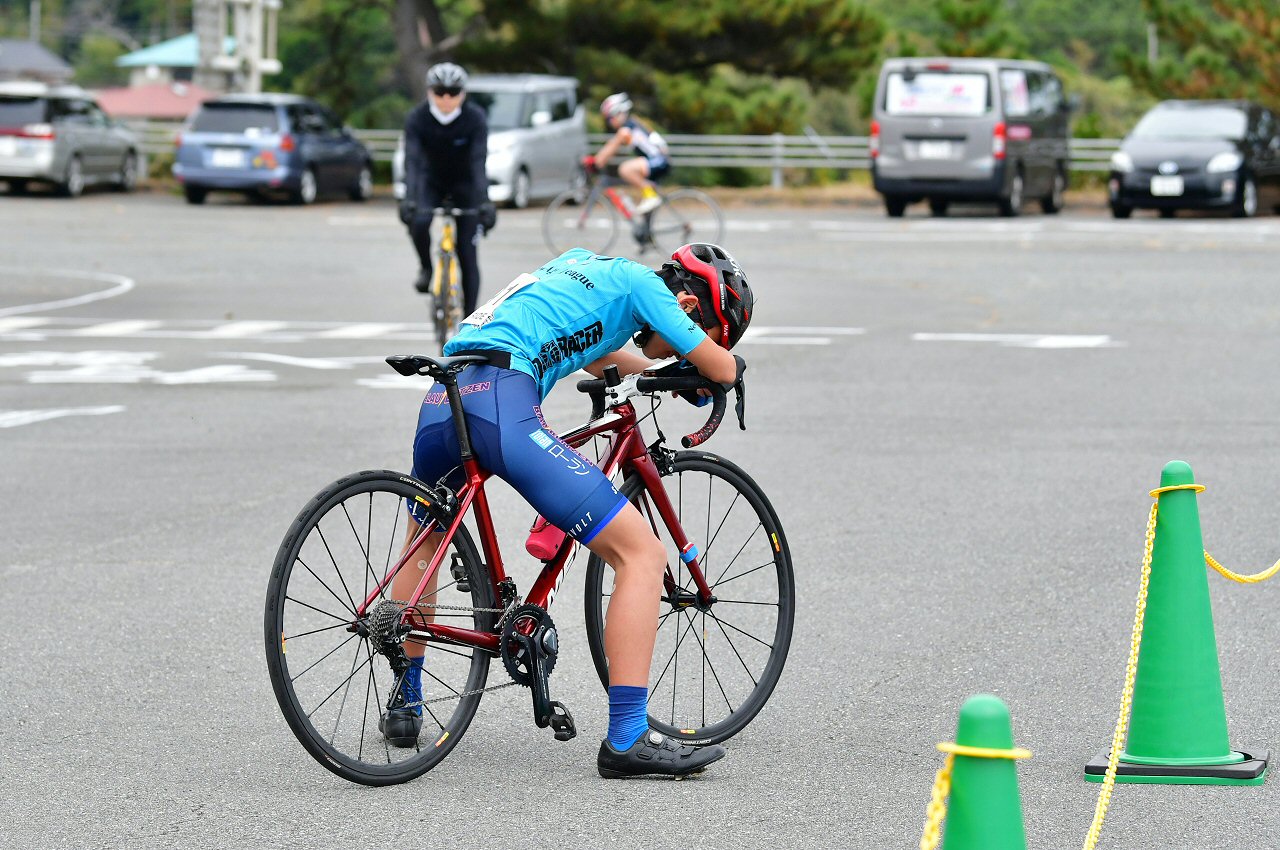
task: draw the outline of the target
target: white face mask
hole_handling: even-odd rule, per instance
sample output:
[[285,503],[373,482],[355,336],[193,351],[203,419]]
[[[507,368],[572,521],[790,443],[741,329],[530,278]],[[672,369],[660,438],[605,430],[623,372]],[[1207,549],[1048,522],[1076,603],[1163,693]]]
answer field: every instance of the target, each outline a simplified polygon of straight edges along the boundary
[[457,107],[452,112],[446,113],[442,112],[437,106],[433,98],[429,98],[429,108],[432,115],[442,124],[446,125],[457,119],[462,110],[462,101],[460,100]]

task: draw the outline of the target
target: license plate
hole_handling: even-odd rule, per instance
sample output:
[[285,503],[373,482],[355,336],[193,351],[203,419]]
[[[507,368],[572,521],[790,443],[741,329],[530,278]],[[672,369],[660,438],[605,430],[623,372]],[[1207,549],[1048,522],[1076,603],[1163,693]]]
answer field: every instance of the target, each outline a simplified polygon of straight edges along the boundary
[[950,141],[943,140],[941,141],[920,141],[918,145],[918,156],[922,159],[950,159],[952,150]]
[[9,157],[15,156],[17,151],[17,140],[11,137],[0,136],[0,156]]
[[245,154],[242,150],[234,149],[218,149],[216,148],[211,151],[210,158],[210,163],[211,167],[225,168],[241,168],[245,167],[246,159]]
[[1168,197],[1174,197],[1183,195],[1185,190],[1183,176],[1155,176],[1151,178],[1150,191],[1153,196]]

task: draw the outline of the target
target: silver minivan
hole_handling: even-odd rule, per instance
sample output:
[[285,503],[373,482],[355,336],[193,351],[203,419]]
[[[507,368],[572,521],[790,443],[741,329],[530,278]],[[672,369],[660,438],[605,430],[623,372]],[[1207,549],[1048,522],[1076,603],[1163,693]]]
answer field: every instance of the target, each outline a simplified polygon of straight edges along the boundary
[[53,86],[37,82],[16,81],[0,83],[0,180],[6,181],[12,194],[22,194],[31,182],[50,183],[64,196],[76,197],[90,184],[109,183],[124,191],[131,191],[136,184],[140,159],[138,140],[132,132],[106,115],[89,93],[75,86]]
[[1049,65],[1040,62],[981,58],[893,58],[884,62],[876,89],[870,143],[873,183],[891,217],[901,217],[908,204],[927,198],[933,215],[945,215],[952,201],[996,201],[1003,216],[1017,216],[1027,198],[1037,199],[1046,214],[1060,211],[1067,180],[1070,104],[1064,95],[1062,83]]
[[[578,101],[577,82],[574,78],[537,74],[476,74],[467,83],[467,99],[484,109],[487,114],[489,131],[486,167],[491,201],[523,209],[534,197],[551,197],[582,181],[583,175],[579,163],[588,145],[584,106]],[[393,161],[393,179],[396,198],[403,197],[403,140],[402,136]]]

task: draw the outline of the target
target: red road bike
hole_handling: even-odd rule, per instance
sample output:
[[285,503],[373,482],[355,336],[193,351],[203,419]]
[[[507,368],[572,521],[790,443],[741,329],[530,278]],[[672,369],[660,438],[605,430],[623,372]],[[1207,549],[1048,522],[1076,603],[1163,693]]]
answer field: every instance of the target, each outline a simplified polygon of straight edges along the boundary
[[[536,724],[566,741],[576,733],[571,713],[550,698],[549,679],[558,653],[558,636],[549,612],[577,545],[567,537],[523,597],[505,570],[484,488],[490,476],[473,457],[457,384],[457,374],[484,357],[393,356],[387,360],[401,375],[428,375],[445,387],[460,440],[465,483],[457,491],[389,471],[365,471],[338,480],[319,493],[298,515],[281,544],[270,579],[265,612],[266,657],[275,694],[291,730],[320,764],[347,780],[381,786],[412,780],[435,766],[458,744],[486,691],[518,684],[530,688]],[[794,619],[794,581],[788,544],[775,511],[750,476],[728,460],[703,451],[669,451],[663,434],[646,447],[634,401],[647,395],[656,409],[661,391],[712,391],[712,411],[705,425],[681,441],[690,450],[712,436],[726,413],[726,392],[702,377],[632,376],[620,380],[612,367],[604,378],[577,384],[593,401],[592,420],[562,437],[575,448],[603,440],[602,471],[624,478],[620,490],[643,514],[669,550],[648,705],[651,726],[693,745],[723,741],[742,730],[759,712],[774,689],[786,660]],[[405,640],[426,644],[421,706],[425,723],[415,747],[391,748],[377,730],[407,670]],[[586,632],[597,673],[607,688],[608,672],[603,643],[605,611],[613,588],[612,571],[593,553],[586,568]],[[417,568],[422,574],[410,599],[391,599],[390,588],[399,570]],[[500,658],[510,680],[486,686],[492,660]],[[744,385],[739,381],[736,411],[744,428]],[[470,514],[479,533],[483,559],[464,520]],[[421,526],[411,520],[408,505],[429,519]],[[428,536],[441,544],[429,558]]]

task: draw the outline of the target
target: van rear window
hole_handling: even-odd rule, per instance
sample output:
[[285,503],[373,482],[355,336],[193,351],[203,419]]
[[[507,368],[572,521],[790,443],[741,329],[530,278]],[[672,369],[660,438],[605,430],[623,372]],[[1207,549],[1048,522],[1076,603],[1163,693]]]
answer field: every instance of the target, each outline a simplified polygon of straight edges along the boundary
[[205,103],[193,120],[190,130],[194,132],[225,133],[243,134],[253,136],[266,133],[276,133],[279,127],[276,109],[270,105]]
[[895,71],[887,75],[884,109],[888,115],[953,116],[978,116],[988,111],[991,104],[988,75],[981,73],[960,73],[940,71],[922,71],[911,74]]
[[19,128],[27,125],[44,123],[48,121],[47,102],[41,98],[15,97],[0,97],[0,127],[9,128]]

